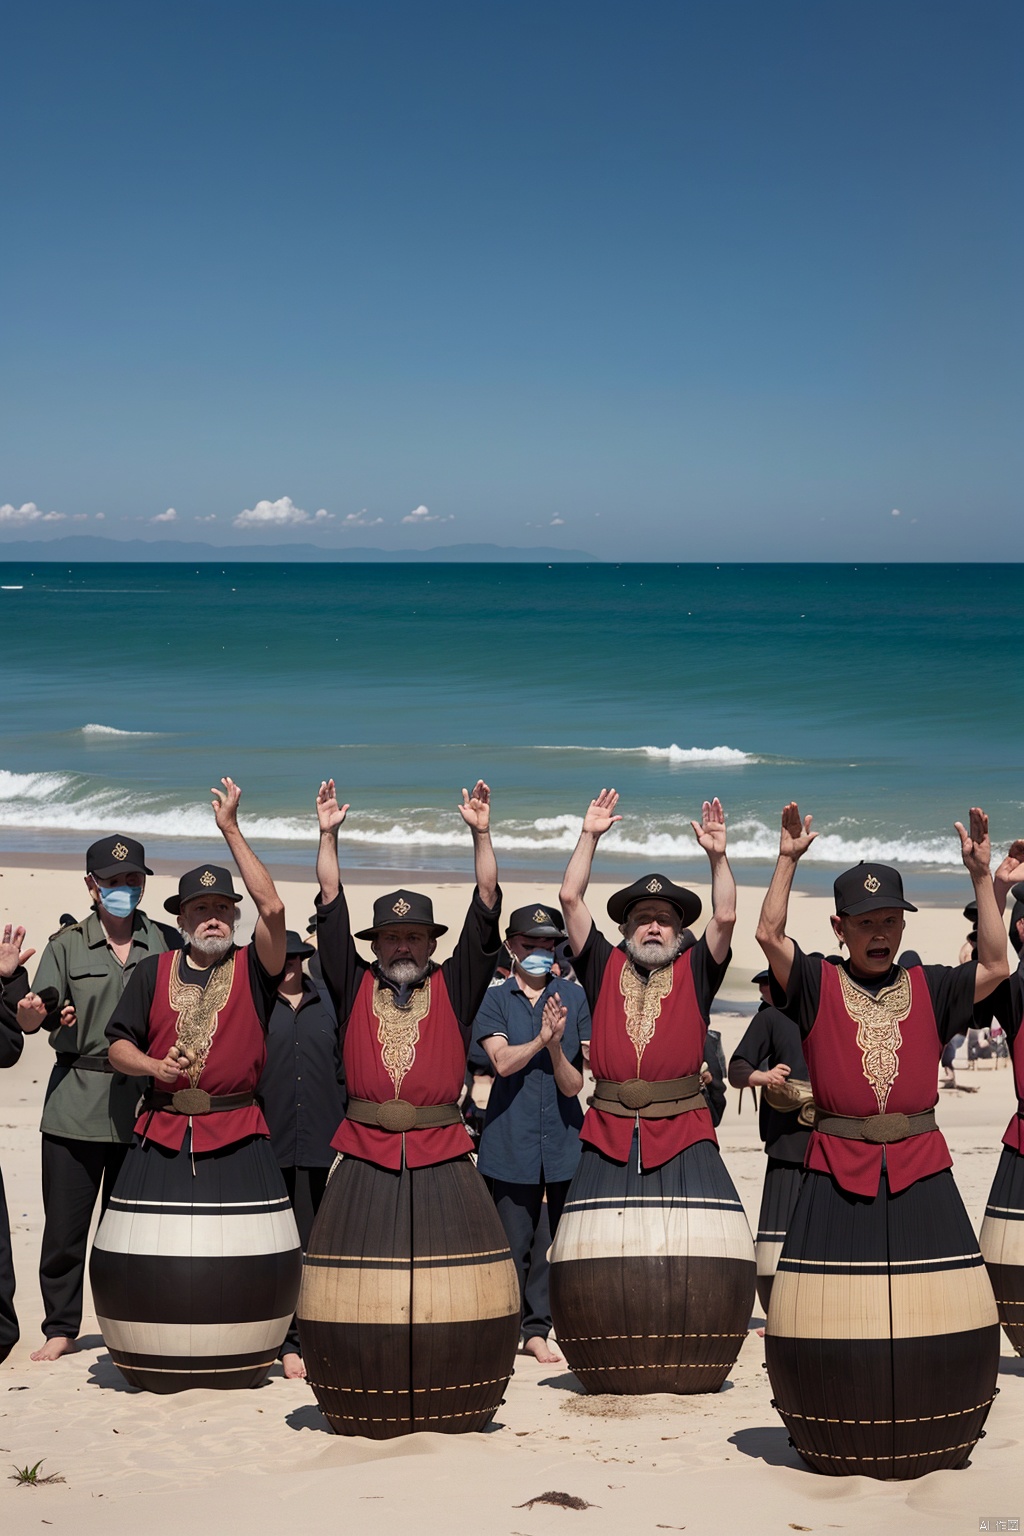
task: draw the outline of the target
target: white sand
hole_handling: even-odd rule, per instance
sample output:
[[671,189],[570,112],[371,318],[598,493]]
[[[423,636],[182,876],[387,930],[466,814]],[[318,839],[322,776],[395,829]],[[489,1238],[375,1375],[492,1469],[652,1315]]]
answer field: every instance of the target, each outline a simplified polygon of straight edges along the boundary
[[[33,1489],[0,1480],[0,1533],[52,1532],[81,1536],[131,1530],[151,1536],[180,1536],[182,1532],[358,1531],[361,1536],[468,1529],[498,1536],[604,1536],[684,1529],[691,1533],[833,1531],[877,1533],[975,1532],[981,1517],[1024,1519],[1024,1487],[1019,1446],[1024,1437],[1024,1369],[1004,1342],[999,1395],[970,1468],[904,1484],[821,1477],[800,1464],[771,1405],[761,1340],[751,1332],[729,1385],[715,1397],[587,1398],[569,1373],[521,1357],[495,1425],[485,1434],[456,1437],[421,1435],[383,1444],[331,1436],[306,1385],[284,1380],[276,1367],[264,1389],[243,1393],[193,1392],[164,1398],[128,1391],[102,1346],[88,1294],[81,1351],[52,1365],[32,1364],[41,1315],[36,1273],[41,1227],[37,1125],[51,1055],[46,1039],[35,1037],[17,1068],[0,1074],[0,1149],[14,1236],[22,1340],[0,1371],[0,1470],[46,1458],[40,1472],[61,1474],[65,1482]],[[956,1162],[956,1175],[973,1221],[979,1223],[1014,1096],[1008,1069],[983,1069],[965,1075],[977,1094],[944,1093],[938,1110]],[[0,920],[23,920],[39,949],[62,911],[84,912],[80,874],[6,868],[0,875]],[[719,1141],[754,1227],[764,1161],[748,1096],[741,1117],[732,1090]],[[906,939],[928,960],[954,960],[966,926],[957,910],[930,909],[910,919]],[[761,963],[752,937],[759,896],[741,888],[740,929],[726,995],[754,1004],[748,977]],[[828,945],[827,900],[796,898],[792,930],[808,948]],[[458,927],[468,888],[425,881],[441,918]],[[282,885],[293,926],[304,928],[314,892],[310,886]],[[585,1511],[517,1507],[551,1489],[590,1501]],[[505,909],[556,893],[533,886],[505,885]],[[375,888],[361,884],[350,891],[356,922],[368,920]],[[728,1056],[745,1025],[745,1017],[716,1015]],[[148,885],[146,909],[156,915],[174,882],[157,876]],[[610,886],[593,887],[593,907],[601,913]]]

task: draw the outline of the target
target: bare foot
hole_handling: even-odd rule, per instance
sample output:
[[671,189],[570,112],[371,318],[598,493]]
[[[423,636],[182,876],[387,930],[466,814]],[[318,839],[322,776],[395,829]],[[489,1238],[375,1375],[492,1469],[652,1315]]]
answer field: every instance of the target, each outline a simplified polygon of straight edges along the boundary
[[537,1336],[532,1336],[523,1343],[523,1352],[531,1354],[541,1363],[548,1364],[555,1364],[564,1362],[564,1356],[559,1352],[544,1338]]
[[282,1355],[281,1360],[284,1377],[288,1379],[305,1379],[307,1374],[303,1358],[296,1352],[287,1352]]
[[75,1339],[64,1336],[54,1336],[47,1339],[43,1346],[31,1354],[31,1360],[39,1362],[52,1362],[64,1355],[77,1351],[77,1343]]

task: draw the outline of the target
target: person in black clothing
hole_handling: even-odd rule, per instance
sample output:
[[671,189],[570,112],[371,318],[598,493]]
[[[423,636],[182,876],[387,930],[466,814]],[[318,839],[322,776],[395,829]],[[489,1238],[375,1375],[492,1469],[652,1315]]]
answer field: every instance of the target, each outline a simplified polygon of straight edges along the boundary
[[[267,1058],[258,1089],[270,1131],[271,1143],[291,1200],[303,1249],[307,1247],[312,1222],[320,1203],[335,1156],[330,1142],[344,1113],[345,1099],[336,1014],[325,986],[318,987],[304,974],[303,963],[317,952],[290,929],[286,935],[286,967],[277,989],[277,998],[267,1026]],[[280,1353],[285,1377],[305,1378],[297,1325],[293,1323]]]
[[[28,992],[28,982],[24,967],[35,952],[32,948],[24,951],[25,928],[6,924],[0,942],[0,1069],[14,1066],[20,1057],[24,1042],[24,1035],[18,1025],[15,1011],[18,1001]],[[20,1336],[19,1326],[14,1304],[15,1278],[9,1220],[2,1175],[0,1170],[0,1364],[7,1358]]]

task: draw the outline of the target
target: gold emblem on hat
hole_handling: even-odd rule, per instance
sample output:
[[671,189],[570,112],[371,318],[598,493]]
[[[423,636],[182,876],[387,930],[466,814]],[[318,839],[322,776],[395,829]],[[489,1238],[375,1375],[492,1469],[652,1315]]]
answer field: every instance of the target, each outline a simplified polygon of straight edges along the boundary
[[111,856],[119,862],[127,858],[129,851],[127,847],[119,841],[115,844],[111,850]]
[[661,882],[654,876],[645,887],[647,891],[653,894],[660,893],[663,887]]
[[545,924],[548,920],[548,914],[543,908],[538,908],[533,915],[533,921],[538,924]]
[[393,906],[392,910],[394,914],[400,917],[404,917],[411,909],[410,904],[400,897]]
[[199,883],[204,887],[208,888],[216,884],[216,877],[211,871],[207,870],[201,875]]
[[881,881],[875,875],[871,874],[864,880],[864,889],[871,894],[875,894],[880,888]]

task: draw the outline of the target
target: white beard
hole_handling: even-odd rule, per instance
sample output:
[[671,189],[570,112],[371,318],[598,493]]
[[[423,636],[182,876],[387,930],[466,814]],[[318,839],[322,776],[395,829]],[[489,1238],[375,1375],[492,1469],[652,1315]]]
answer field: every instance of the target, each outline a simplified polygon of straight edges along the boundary
[[679,936],[670,941],[657,945],[640,945],[628,937],[625,941],[625,947],[631,959],[637,964],[648,970],[655,970],[671,964],[680,952],[682,940]]
[[379,963],[380,972],[386,979],[399,986],[415,984],[424,979],[427,974],[429,967],[419,967],[410,960],[403,960],[392,963],[389,967]]
[[201,947],[193,936],[187,935],[189,942],[189,961],[198,969],[204,969],[224,958],[234,944],[234,936],[231,934],[222,938],[206,939]]

